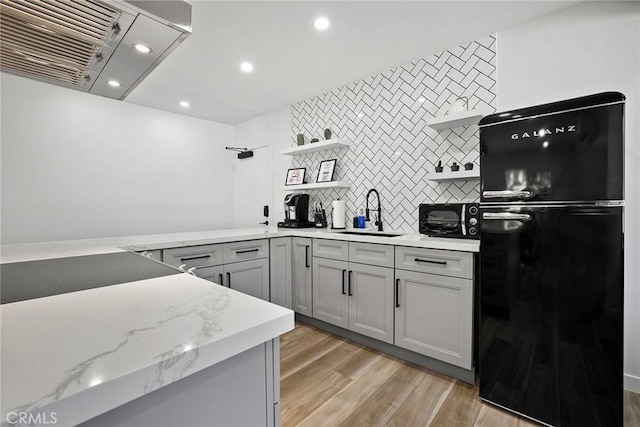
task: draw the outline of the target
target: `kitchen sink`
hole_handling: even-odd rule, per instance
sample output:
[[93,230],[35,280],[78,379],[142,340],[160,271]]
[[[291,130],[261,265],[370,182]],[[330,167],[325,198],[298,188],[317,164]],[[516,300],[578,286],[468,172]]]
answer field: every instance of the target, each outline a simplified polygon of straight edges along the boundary
[[387,237],[397,237],[407,233],[382,232],[376,231],[364,231],[346,230],[348,231],[343,231],[337,232],[341,234],[358,235],[368,236]]

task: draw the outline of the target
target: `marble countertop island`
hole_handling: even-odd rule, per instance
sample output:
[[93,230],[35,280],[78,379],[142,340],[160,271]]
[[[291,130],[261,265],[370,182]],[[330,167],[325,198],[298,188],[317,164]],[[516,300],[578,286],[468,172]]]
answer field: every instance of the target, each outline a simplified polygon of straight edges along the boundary
[[1,333],[1,405],[3,426],[15,425],[21,414],[30,413],[41,421],[35,424],[75,425],[238,354],[293,329],[294,319],[292,311],[187,274],[177,274],[168,276],[0,305]]

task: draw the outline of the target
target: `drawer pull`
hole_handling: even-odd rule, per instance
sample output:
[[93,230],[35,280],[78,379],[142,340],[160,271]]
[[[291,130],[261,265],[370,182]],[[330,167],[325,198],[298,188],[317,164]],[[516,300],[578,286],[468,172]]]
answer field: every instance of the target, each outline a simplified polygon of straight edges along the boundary
[[241,254],[253,252],[257,252],[261,249],[257,248],[253,248],[255,249],[250,249],[246,250],[236,251],[236,254]]
[[202,256],[188,257],[180,258],[180,259],[182,262],[187,261],[212,258],[211,257],[211,255],[206,255]]
[[417,262],[431,263],[434,264],[445,265],[448,263],[445,261],[438,261],[428,260],[417,258],[415,258],[414,261]]
[[396,279],[395,288],[395,307],[398,308],[400,307],[399,298],[399,287],[400,279],[398,278]]
[[345,286],[345,275],[347,270],[345,269],[343,269],[342,272],[342,294],[345,295],[346,295]]

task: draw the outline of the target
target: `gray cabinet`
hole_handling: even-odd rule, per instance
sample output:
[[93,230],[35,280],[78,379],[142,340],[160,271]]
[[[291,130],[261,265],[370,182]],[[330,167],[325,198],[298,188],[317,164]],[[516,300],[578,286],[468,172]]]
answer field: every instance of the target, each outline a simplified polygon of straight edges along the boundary
[[225,285],[230,288],[264,300],[269,300],[269,260],[265,258],[255,260],[233,263],[224,265]]
[[269,266],[269,241],[265,239],[255,240],[165,249],[162,254],[164,262],[176,266],[185,265],[184,270],[191,269],[196,276],[268,301],[270,297]]
[[[396,276],[395,345],[470,370],[472,366],[473,320],[473,264],[471,260],[467,263],[459,262],[468,256],[472,258],[472,254],[453,251],[434,251],[429,249],[396,247]],[[435,269],[442,274],[423,273],[425,269]],[[416,262],[413,258],[434,262]],[[399,252],[405,256],[397,256]]]
[[270,281],[271,285],[270,290],[270,301],[281,306],[291,309],[292,305],[292,237],[282,237],[280,238],[274,238],[270,240]]
[[326,322],[340,327],[347,328],[349,324],[348,311],[347,278],[348,266],[348,262],[332,259],[313,257],[313,317]]
[[388,343],[393,343],[393,335],[394,315],[393,308],[394,246],[320,239],[314,239],[313,252],[313,317],[318,319]]
[[293,237],[292,242],[292,288],[293,310],[298,313],[311,317],[312,315],[312,303],[313,299],[312,290],[312,242],[310,238],[305,238]]

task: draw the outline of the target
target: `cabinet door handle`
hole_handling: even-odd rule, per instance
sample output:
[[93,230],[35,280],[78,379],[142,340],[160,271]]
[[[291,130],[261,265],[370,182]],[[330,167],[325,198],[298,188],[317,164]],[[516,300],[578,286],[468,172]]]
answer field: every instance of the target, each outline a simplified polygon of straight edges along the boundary
[[346,295],[345,286],[345,275],[347,270],[345,269],[343,269],[342,272],[342,294],[345,295]]
[[309,262],[309,245],[308,245],[306,246],[305,247],[305,265],[308,269],[310,267]]
[[353,295],[352,290],[351,283],[352,285],[352,270],[349,270],[348,277],[348,295],[351,296]]
[[227,274],[227,284],[228,288],[231,288],[231,273],[229,272],[225,273]]
[[179,259],[183,262],[186,261],[203,259],[207,259],[211,257],[211,255],[205,255],[203,256],[185,257]]
[[219,282],[220,280],[219,284],[223,286],[224,286],[224,284],[223,277],[224,277],[222,273],[219,273]]
[[253,252],[257,252],[261,249],[257,248],[253,248],[255,249],[242,250],[236,251],[236,254],[241,254]]
[[445,265],[448,263],[445,261],[438,261],[428,260],[417,258],[415,258],[414,261],[417,262],[431,263],[434,264]]
[[395,306],[396,308],[400,307],[399,300],[399,286],[400,280],[398,277],[396,280],[395,286]]

